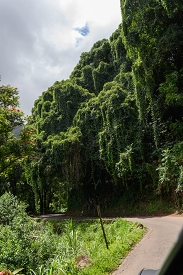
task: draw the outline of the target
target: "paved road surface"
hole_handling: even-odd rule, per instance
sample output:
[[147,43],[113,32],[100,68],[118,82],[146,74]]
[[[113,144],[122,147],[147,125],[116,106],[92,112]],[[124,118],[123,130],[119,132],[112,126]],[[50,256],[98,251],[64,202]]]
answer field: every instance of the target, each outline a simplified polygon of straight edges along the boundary
[[168,253],[173,245],[176,241],[178,237],[179,233],[183,227],[183,217],[175,216],[167,216],[163,217],[141,218],[127,218],[127,220],[132,221],[137,221],[145,225],[148,229],[147,233],[137,246],[133,250],[123,261],[119,268],[112,275],[137,275],[144,268],[159,269],[163,263],[166,258]]

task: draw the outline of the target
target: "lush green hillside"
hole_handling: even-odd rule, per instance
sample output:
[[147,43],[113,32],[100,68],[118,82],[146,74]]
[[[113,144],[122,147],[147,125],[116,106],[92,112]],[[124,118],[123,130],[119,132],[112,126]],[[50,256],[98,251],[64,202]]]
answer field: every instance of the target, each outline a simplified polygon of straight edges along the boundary
[[104,39],[95,43],[89,52],[83,52],[78,63],[72,72],[68,80],[57,82],[40,96],[35,102],[29,124],[36,132],[37,143],[34,156],[28,159],[25,165],[25,178],[33,190],[36,204],[36,210],[43,212],[51,210],[56,211],[62,206],[68,206],[70,211],[75,210],[88,213],[94,212],[96,203],[100,203],[103,211],[114,205],[134,205],[141,200],[145,200],[149,197],[160,198],[168,198],[179,208],[182,204],[183,172],[183,40],[183,5],[181,1],[135,0],[125,1],[121,0],[122,23],[109,39]]

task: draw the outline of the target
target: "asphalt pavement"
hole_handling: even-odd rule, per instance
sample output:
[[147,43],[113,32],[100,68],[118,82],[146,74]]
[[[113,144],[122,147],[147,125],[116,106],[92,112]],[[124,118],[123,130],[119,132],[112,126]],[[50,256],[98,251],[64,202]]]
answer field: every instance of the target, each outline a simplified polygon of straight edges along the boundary
[[171,216],[158,217],[154,217],[146,218],[148,217],[140,218],[126,218],[126,220],[136,222],[136,221],[141,223],[147,227],[147,232],[144,237],[135,247],[127,257],[123,259],[121,264],[118,268],[112,275],[138,275],[140,271],[144,268],[155,269],[155,270],[160,268],[165,260],[166,260],[167,256],[174,244],[177,240],[180,232],[183,228],[183,217],[175,215],[169,215]]

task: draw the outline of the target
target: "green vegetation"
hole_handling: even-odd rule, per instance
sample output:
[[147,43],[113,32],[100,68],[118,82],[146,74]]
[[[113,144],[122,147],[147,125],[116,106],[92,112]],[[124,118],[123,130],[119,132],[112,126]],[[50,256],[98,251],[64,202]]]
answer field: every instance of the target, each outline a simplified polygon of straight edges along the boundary
[[[0,89],[0,184],[1,196],[5,191],[9,190],[15,195],[22,197],[22,193],[26,203],[30,202],[29,198],[33,195],[30,194],[32,193],[28,185],[23,182],[25,180],[23,172],[23,163],[33,152],[34,145],[35,141],[33,135],[34,131],[26,125],[26,118],[22,111],[19,108],[19,99],[18,92],[17,88],[7,85],[9,86],[1,86]],[[27,191],[25,195],[25,190],[29,190]]]
[[[3,269],[14,270],[24,268],[24,274],[44,275],[62,274],[108,274],[118,265],[120,260],[142,236],[144,231],[139,229],[136,225],[121,219],[113,220],[106,220],[104,224],[109,245],[109,250],[106,249],[99,221],[76,222],[72,221],[52,222],[31,219],[25,212],[40,213],[54,213],[64,211],[81,215],[97,215],[96,206],[100,204],[101,212],[106,215],[168,213],[175,210],[183,210],[183,63],[183,0],[139,0],[121,0],[122,22],[109,39],[104,39],[95,43],[89,52],[84,52],[67,80],[57,81],[35,101],[32,111],[32,115],[27,119],[19,109],[19,100],[17,87],[0,86],[0,196],[0,262]],[[77,266],[82,260],[89,265],[83,268]],[[1,274],[11,274],[8,270]],[[17,200],[21,198],[22,204]]]
[[79,61],[71,73],[69,79],[56,82],[36,100],[32,109],[32,114],[18,139],[12,132],[16,125],[22,125],[22,115],[17,108],[18,104],[18,91],[12,87],[0,87],[1,130],[0,151],[0,173],[1,195],[10,188],[13,194],[21,197],[23,193],[24,201],[29,204],[29,210],[35,213],[60,212],[64,209],[81,214],[96,214],[96,205],[100,203],[102,212],[107,214],[110,209],[138,209],[142,203],[151,200],[163,202],[170,201],[172,208],[181,210],[183,205],[183,148],[182,144],[183,118],[183,19],[183,5],[180,0],[175,1],[163,0],[138,1],[134,0],[127,1],[121,0],[122,22],[109,39],[104,39],[95,43],[89,52],[82,53]]
[[33,219],[28,216],[25,211],[25,205],[17,200],[11,193],[5,193],[0,199],[0,252],[0,268],[3,270],[21,270],[17,268],[23,268],[23,274],[50,275],[56,275],[97,274],[110,274],[119,264],[121,260],[143,236],[145,229],[138,227],[138,223],[132,223],[122,219],[108,219],[104,220],[104,226],[107,238],[109,249],[107,249],[105,243],[99,220],[75,221],[70,220],[66,221],[49,221],[37,219]]

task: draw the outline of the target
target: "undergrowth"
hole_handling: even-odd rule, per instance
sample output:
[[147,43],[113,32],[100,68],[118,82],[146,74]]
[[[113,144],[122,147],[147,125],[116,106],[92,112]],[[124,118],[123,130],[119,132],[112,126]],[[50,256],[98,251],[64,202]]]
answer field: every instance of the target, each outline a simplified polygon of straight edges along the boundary
[[[103,223],[109,249],[107,249],[100,223],[98,219],[93,220],[77,221],[68,220],[64,221],[34,219],[29,217],[24,210],[24,206],[20,207],[20,204],[16,203],[16,198],[9,194],[5,194],[0,200],[1,213],[0,214],[0,270],[16,270],[23,267],[23,274],[42,275],[104,275],[110,274],[120,264],[121,260],[143,236],[145,228],[138,227],[138,223],[129,222],[122,218],[114,219],[105,219]],[[8,200],[12,202],[8,206],[4,203]],[[9,208],[9,212],[4,210],[3,205]],[[17,206],[17,211],[14,210]]]

